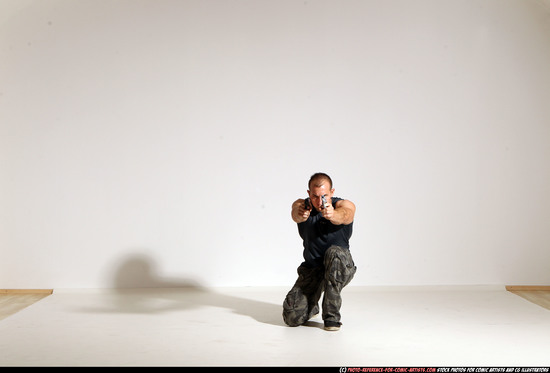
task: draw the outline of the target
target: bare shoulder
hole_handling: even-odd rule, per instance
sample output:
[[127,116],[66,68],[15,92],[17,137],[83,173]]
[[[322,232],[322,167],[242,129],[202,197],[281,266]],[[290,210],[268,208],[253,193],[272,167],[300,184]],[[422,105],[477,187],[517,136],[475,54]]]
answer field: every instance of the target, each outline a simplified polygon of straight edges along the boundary
[[336,208],[345,208],[354,211],[356,210],[356,206],[355,205],[352,201],[344,199],[337,201],[334,206]]

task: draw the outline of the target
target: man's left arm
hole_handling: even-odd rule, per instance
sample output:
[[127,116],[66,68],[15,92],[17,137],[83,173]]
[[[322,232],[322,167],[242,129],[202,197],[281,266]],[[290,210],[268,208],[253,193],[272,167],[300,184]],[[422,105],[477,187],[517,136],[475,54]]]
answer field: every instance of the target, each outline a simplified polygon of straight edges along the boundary
[[334,206],[330,205],[322,211],[323,216],[333,224],[336,225],[347,225],[353,223],[356,208],[353,202],[346,200],[338,200]]

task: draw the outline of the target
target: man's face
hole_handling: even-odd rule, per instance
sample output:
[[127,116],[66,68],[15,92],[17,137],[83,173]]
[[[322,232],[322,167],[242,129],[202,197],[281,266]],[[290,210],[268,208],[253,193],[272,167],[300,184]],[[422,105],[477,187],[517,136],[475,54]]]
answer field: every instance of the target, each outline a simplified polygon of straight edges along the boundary
[[330,187],[328,182],[324,182],[320,187],[314,187],[310,190],[308,190],[308,194],[311,201],[312,206],[318,211],[322,211],[323,205],[322,196],[326,196],[325,197],[328,203],[332,203],[331,200],[335,189],[329,189]]

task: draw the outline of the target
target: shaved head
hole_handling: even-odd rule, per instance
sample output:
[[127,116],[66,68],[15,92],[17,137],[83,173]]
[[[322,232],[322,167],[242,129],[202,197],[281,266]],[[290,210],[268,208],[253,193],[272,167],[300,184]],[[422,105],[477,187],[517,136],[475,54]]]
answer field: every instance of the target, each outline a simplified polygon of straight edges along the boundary
[[318,172],[311,176],[309,181],[308,186],[310,190],[315,187],[319,187],[325,183],[326,182],[328,182],[329,186],[329,190],[332,189],[332,180],[327,174]]

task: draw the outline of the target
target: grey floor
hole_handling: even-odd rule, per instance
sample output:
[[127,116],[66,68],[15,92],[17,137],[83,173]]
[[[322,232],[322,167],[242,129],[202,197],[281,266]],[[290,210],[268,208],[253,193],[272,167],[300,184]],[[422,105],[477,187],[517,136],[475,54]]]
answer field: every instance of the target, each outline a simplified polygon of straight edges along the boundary
[[0,322],[0,366],[348,366],[550,366],[550,311],[499,288],[404,288],[376,289],[350,286],[344,290],[343,327],[339,332],[324,332],[321,319],[314,319],[304,326],[291,328],[284,325],[281,318],[281,304],[288,288],[218,288],[209,290],[200,288],[115,290],[60,290]]

